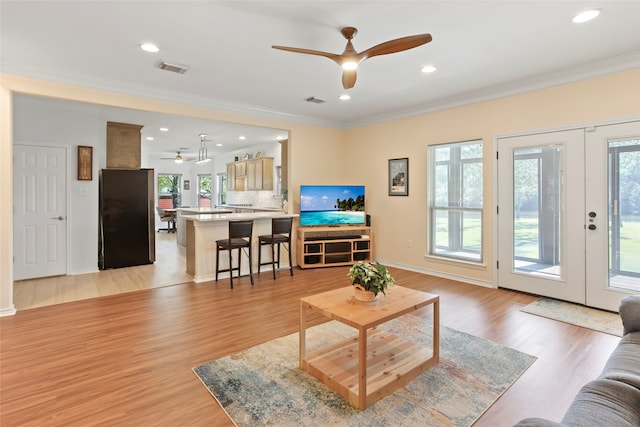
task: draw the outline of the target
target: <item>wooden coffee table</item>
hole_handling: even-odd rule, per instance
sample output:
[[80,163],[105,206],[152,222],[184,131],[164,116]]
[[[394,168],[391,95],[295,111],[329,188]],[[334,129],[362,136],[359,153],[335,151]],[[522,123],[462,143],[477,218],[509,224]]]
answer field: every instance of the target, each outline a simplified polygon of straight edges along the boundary
[[[387,295],[381,295],[373,302],[362,302],[354,299],[352,286],[342,288],[306,297],[300,299],[300,368],[317,378],[360,410],[364,409],[394,391],[439,362],[439,296],[398,286],[387,289]],[[425,348],[374,327],[433,303],[433,342],[432,349]],[[348,339],[314,351],[306,352],[306,309],[320,312],[327,317],[358,329],[358,337]]]

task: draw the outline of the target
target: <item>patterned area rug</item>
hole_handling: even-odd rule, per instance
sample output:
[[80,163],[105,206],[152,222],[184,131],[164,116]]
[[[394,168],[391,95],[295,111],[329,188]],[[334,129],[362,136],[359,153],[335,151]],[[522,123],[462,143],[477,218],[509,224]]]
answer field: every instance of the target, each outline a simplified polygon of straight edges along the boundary
[[[355,409],[344,399],[298,367],[299,350],[298,333],[292,334],[194,368],[196,374],[236,424],[242,426],[270,425],[279,426],[469,426],[489,408],[524,372],[535,361],[535,357],[441,325],[440,346],[440,363],[388,396],[362,411]],[[411,314],[384,324],[380,328],[428,347],[432,346],[431,322]],[[356,335],[358,330],[334,321],[307,329],[307,351]]]
[[622,336],[622,323],[618,314],[591,308],[580,305],[549,298],[540,298],[535,302],[523,307],[521,311],[563,322],[617,336]]

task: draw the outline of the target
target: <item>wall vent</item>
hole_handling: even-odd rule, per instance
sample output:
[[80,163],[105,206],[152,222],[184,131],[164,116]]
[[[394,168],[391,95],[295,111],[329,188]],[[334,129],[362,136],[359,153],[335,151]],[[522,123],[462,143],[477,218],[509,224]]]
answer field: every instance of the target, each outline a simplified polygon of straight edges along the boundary
[[188,69],[188,67],[183,65],[172,64],[164,62],[162,62],[158,65],[160,69],[180,74],[184,74]]
[[308,102],[319,104],[325,103],[327,101],[322,99],[321,99],[311,96],[313,97],[306,98],[305,101]]

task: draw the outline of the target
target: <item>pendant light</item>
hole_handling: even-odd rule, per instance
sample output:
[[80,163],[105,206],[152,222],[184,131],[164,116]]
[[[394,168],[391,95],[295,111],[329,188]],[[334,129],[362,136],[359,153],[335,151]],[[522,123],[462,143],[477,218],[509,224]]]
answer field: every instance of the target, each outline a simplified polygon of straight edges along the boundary
[[199,150],[198,157],[198,161],[196,161],[196,164],[201,165],[205,164],[211,161],[212,159],[208,157],[208,155],[206,145],[206,133],[202,133],[199,135],[201,139],[201,146]]

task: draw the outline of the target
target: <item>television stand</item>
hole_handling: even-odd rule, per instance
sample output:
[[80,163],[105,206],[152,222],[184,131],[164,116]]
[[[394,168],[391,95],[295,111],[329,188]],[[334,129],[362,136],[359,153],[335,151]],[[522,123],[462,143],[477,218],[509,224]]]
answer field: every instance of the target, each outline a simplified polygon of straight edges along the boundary
[[297,227],[297,263],[300,268],[312,268],[351,265],[358,261],[371,261],[373,257],[373,244],[370,226],[349,226],[301,227]]

